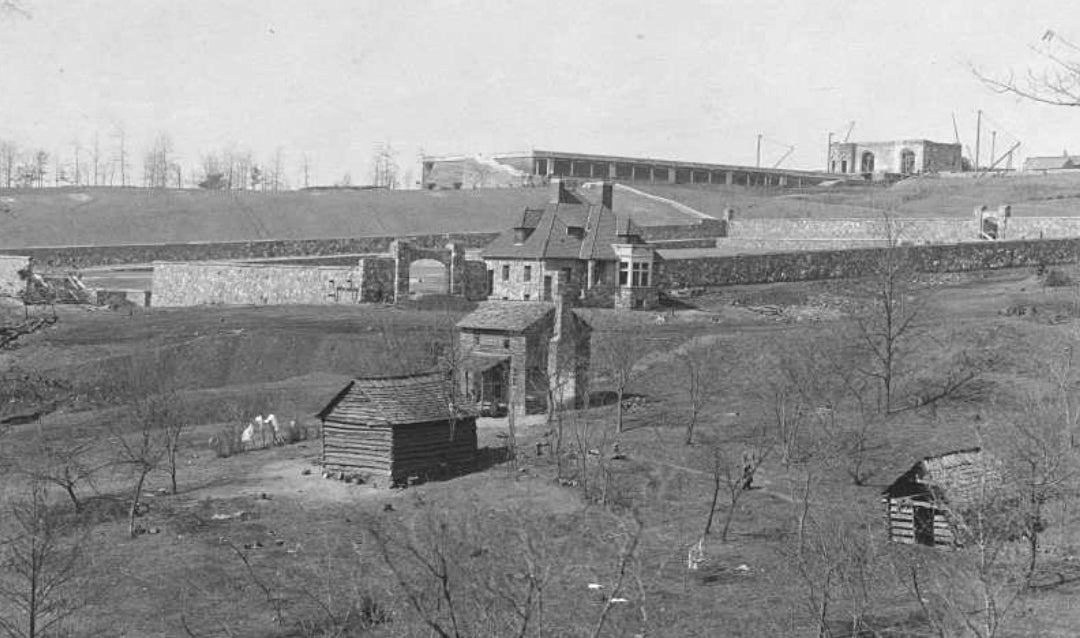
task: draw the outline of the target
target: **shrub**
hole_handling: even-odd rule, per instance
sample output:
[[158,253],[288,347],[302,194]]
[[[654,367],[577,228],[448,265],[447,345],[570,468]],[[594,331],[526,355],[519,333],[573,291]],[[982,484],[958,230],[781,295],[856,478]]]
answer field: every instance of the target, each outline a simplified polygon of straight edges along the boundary
[[235,423],[231,423],[223,426],[214,432],[210,438],[209,444],[218,458],[225,458],[233,456],[242,452],[243,448],[241,440],[241,436],[243,431],[243,426]]
[[1043,279],[1044,285],[1048,287],[1063,287],[1070,286],[1074,283],[1069,274],[1060,269],[1052,268],[1045,272]]

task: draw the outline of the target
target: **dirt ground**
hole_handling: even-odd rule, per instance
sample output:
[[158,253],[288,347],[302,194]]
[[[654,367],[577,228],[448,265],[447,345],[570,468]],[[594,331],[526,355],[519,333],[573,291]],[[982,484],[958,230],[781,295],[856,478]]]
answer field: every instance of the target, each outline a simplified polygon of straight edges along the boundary
[[[812,507],[881,533],[880,490],[922,456],[972,445],[977,415],[986,424],[1025,387],[1036,387],[1046,375],[1036,364],[1074,335],[1080,323],[1075,286],[1048,287],[1030,270],[943,276],[932,281],[926,328],[949,338],[939,349],[965,345],[995,362],[984,375],[995,399],[955,401],[933,412],[913,410],[893,423],[870,458],[875,474],[863,485],[854,485],[836,465],[785,464],[769,456],[733,514],[729,543],[707,538],[708,570],[692,575],[685,568],[688,550],[699,540],[712,491],[714,450],[738,450],[749,430],[771,419],[762,391],[776,376],[765,359],[823,337],[849,309],[850,282],[815,282],[727,288],[708,292],[671,313],[586,311],[597,340],[619,330],[640,336],[652,350],[637,364],[623,433],[614,431],[614,404],[563,413],[564,450],[535,445],[552,441],[558,425],[540,415],[517,421],[519,458],[449,480],[387,491],[321,477],[318,438],[219,459],[207,441],[244,409],[309,421],[315,437],[313,415],[351,375],[378,369],[378,351],[442,331],[446,312],[380,309],[214,308],[128,314],[60,307],[60,323],[0,354],[6,369],[47,374],[73,384],[69,400],[37,422],[11,426],[0,442],[7,467],[34,461],[36,438],[101,440],[95,452],[103,462],[116,453],[107,436],[124,422],[127,397],[92,392],[126,363],[153,352],[165,379],[199,410],[184,436],[179,495],[168,495],[166,476],[155,472],[145,490],[149,509],[137,522],[150,533],[127,539],[124,505],[132,480],[120,467],[105,470],[85,489],[93,562],[86,590],[95,592],[72,625],[75,635],[158,636],[306,636],[301,627],[364,597],[386,608],[390,619],[349,635],[426,636],[372,539],[373,530],[393,530],[393,538],[423,543],[443,528],[456,531],[442,546],[463,565],[462,597],[491,602],[489,586],[516,593],[525,579],[498,580],[541,563],[548,572],[548,635],[588,635],[606,602],[589,584],[615,587],[621,551],[637,519],[642,525],[630,586],[621,592],[631,603],[614,607],[604,636],[641,634],[645,611],[652,636],[809,636],[806,590],[791,568],[790,531],[808,474],[817,486]],[[1049,534],[1044,561],[1062,576],[1056,584],[1020,598],[1006,636],[1074,636],[1080,617],[1073,601],[1080,592],[1066,557],[1080,555],[1080,534],[1061,524]],[[723,382],[701,418],[698,442],[686,446],[685,359],[704,344],[716,344],[729,364]],[[893,583],[879,612],[898,627],[919,613],[909,597]],[[479,445],[492,451],[506,445],[506,419],[480,419]],[[5,500],[18,492],[21,473],[7,473]],[[282,622],[275,622],[272,602],[286,600]],[[596,391],[609,390],[611,382],[597,369]],[[920,352],[911,365],[932,360]]]

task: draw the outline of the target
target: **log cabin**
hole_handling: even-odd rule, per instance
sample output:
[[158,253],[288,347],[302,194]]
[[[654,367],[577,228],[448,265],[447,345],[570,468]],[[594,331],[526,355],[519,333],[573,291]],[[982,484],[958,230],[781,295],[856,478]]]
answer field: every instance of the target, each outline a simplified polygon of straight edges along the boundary
[[977,447],[924,458],[914,465],[883,491],[883,503],[885,507],[889,540],[900,543],[925,545],[933,547],[954,547],[963,543],[958,533],[964,524],[959,512],[976,499],[984,499],[986,489],[996,489],[1002,482],[1001,466],[992,456]]
[[411,481],[454,475],[472,469],[477,451],[476,411],[473,405],[457,401],[452,380],[442,373],[354,379],[317,414],[322,424],[322,462],[325,475],[348,479],[356,478],[377,486],[401,485]]

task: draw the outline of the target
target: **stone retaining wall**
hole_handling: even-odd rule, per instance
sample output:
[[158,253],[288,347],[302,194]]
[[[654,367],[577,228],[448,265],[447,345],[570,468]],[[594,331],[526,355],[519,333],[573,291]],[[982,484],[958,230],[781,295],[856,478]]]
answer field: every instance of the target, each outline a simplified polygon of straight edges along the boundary
[[[662,289],[840,278],[864,277],[881,258],[883,249],[877,248],[854,249],[670,259],[663,261],[658,283]],[[898,247],[919,272],[949,272],[1075,263],[1080,257],[1080,238],[1051,240],[1001,241],[947,245],[916,245]]]

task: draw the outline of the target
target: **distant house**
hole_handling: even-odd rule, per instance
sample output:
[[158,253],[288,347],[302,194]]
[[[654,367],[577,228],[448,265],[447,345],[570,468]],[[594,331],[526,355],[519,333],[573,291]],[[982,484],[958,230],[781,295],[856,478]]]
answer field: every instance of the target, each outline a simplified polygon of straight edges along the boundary
[[317,414],[322,423],[322,464],[326,473],[342,477],[356,477],[380,486],[403,484],[413,477],[426,478],[457,473],[472,466],[477,451],[476,410],[469,404],[459,401],[447,376],[440,373],[406,376],[354,379]]
[[960,543],[957,532],[964,522],[960,513],[964,506],[981,497],[986,489],[997,489],[1002,479],[999,463],[992,457],[977,447],[924,458],[913,466],[886,489],[883,494],[888,524],[888,539],[895,542],[933,546],[952,546]]
[[600,204],[590,203],[560,179],[551,181],[551,197],[544,209],[524,209],[514,227],[503,233],[484,249],[482,255],[488,272],[489,300],[550,301],[557,296],[568,296],[559,285],[571,285],[573,296],[600,295],[612,297],[617,308],[652,308],[658,305],[658,293],[655,284],[658,257],[654,248],[642,240],[640,231],[628,216],[613,211],[613,186],[609,181],[603,184]]
[[1043,173],[1060,171],[1073,170],[1080,168],[1080,158],[1064,154],[1059,156],[1033,157],[1026,158],[1023,165],[1023,172],[1043,172]]
[[583,319],[560,303],[533,301],[487,301],[458,322],[459,352],[463,354],[459,372],[459,383],[462,394],[479,404],[483,413],[499,415],[508,410],[518,416],[546,411],[551,400],[563,405],[573,405],[584,396],[588,370],[591,329]]

